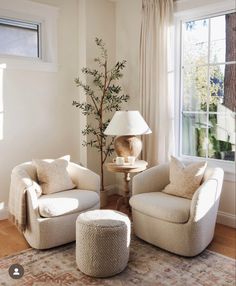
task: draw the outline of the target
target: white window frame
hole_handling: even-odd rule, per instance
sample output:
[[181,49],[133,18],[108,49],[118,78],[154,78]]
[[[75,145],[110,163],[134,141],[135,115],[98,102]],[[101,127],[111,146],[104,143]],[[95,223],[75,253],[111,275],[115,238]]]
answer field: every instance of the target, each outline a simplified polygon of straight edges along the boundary
[[[235,5],[235,1],[229,0],[221,0],[217,2],[209,0],[202,1],[202,0],[193,1],[187,0],[181,0],[176,2],[174,7],[175,11],[175,48],[176,46],[175,55],[175,92],[176,90],[175,99],[175,127],[176,149],[176,155],[182,158],[187,161],[204,161],[207,159],[195,156],[183,155],[181,153],[181,121],[182,99],[181,67],[182,59],[182,46],[181,48],[182,40],[182,36],[181,32],[182,22],[201,19],[220,15],[224,13],[236,12]],[[236,181],[235,174],[236,166],[236,162],[207,158],[208,165],[213,167],[218,166],[223,168],[226,174],[227,180],[232,181]]]
[[57,40],[58,26],[57,22],[58,16],[58,8],[51,6],[26,0],[0,0],[0,18],[3,18],[17,20],[25,22],[29,22],[36,23],[40,25],[40,37],[39,41],[41,46],[40,47],[40,58],[31,58],[19,56],[4,55],[0,55],[0,65],[4,65],[6,69],[36,70],[43,71],[50,71],[54,72],[58,70],[58,63]]

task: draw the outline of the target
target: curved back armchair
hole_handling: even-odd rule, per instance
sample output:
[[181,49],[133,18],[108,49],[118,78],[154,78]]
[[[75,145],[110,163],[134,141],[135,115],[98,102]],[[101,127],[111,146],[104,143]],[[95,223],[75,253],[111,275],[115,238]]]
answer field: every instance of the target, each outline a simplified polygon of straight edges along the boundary
[[202,183],[193,196],[192,200],[171,195],[161,192],[169,182],[169,164],[163,164],[149,169],[137,175],[133,178],[132,195],[130,202],[132,209],[134,228],[135,234],[142,239],[154,245],[174,253],[185,256],[195,256],[204,250],[211,241],[213,237],[223,180],[224,171],[220,168],[207,168]]
[[78,216],[81,212],[100,208],[100,197],[99,193],[100,187],[100,176],[96,174],[88,169],[74,163],[68,162],[67,170],[73,182],[76,186],[75,189],[44,195],[37,181],[37,176],[36,169],[32,162],[28,162],[17,166],[12,170],[10,191],[9,198],[9,211],[15,222],[22,231],[27,241],[33,248],[40,249],[46,249],[67,243],[75,240],[75,223]]

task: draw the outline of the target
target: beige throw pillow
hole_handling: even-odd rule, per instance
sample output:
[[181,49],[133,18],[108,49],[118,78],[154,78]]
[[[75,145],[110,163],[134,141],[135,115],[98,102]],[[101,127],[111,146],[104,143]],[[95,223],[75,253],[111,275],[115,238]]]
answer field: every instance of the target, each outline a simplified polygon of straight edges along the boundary
[[163,191],[165,193],[185,198],[192,199],[194,193],[200,185],[206,168],[207,163],[205,162],[199,162],[190,164],[186,166],[180,161],[176,158],[172,156],[171,155],[170,170],[170,184],[167,185]]
[[72,181],[67,171],[68,161],[63,159],[58,159],[50,161],[34,159],[35,160],[32,160],[34,166],[36,167],[39,183],[42,189],[42,193],[45,194],[50,194],[54,193],[71,189],[73,189],[75,186]]

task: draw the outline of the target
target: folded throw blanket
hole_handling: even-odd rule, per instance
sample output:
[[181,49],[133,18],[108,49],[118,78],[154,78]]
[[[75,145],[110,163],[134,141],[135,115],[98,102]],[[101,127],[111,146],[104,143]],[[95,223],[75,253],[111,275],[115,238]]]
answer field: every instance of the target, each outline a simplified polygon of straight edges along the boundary
[[27,217],[26,195],[27,189],[33,188],[36,191],[37,195],[40,195],[41,189],[39,185],[34,181],[31,178],[26,171],[22,167],[18,166],[13,169],[11,176],[11,180],[9,198],[9,205],[8,203],[9,211],[9,217],[12,222],[17,226],[20,231],[24,231],[26,229]]

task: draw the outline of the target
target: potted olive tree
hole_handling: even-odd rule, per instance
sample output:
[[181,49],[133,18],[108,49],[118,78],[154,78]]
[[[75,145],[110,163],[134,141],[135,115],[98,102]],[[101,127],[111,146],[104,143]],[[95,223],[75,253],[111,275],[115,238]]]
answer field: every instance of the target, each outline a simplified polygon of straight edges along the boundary
[[87,67],[82,68],[82,73],[91,78],[91,84],[86,84],[81,81],[80,78],[76,78],[75,82],[78,87],[83,89],[86,96],[86,102],[73,101],[73,105],[81,110],[84,115],[92,118],[91,123],[86,125],[82,133],[87,138],[84,141],[83,145],[88,147],[95,148],[100,152],[100,166],[101,184],[100,188],[101,194],[101,203],[104,207],[106,203],[106,195],[104,187],[104,164],[108,156],[112,154],[114,150],[113,145],[114,137],[109,138],[103,133],[110,121],[111,116],[114,111],[120,110],[123,102],[128,102],[129,96],[121,93],[122,88],[118,83],[119,79],[123,76],[122,71],[125,67],[127,61],[119,61],[113,66],[108,66],[108,54],[104,42],[96,37],[95,42],[100,51],[100,56],[94,59],[94,60],[97,65],[97,69],[91,69]]

